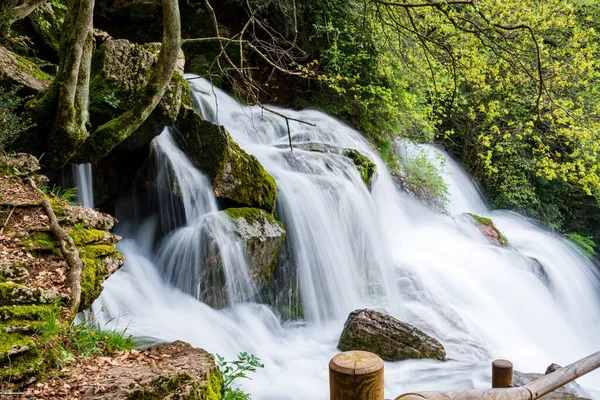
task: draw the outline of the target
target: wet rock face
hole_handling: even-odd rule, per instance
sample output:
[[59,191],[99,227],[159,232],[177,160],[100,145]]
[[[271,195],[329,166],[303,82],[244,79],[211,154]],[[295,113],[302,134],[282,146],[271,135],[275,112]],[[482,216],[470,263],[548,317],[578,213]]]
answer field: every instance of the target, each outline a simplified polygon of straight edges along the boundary
[[244,242],[249,263],[251,276],[254,281],[260,290],[269,282],[273,273],[282,244],[285,239],[286,233],[281,222],[277,221],[273,216],[260,209],[244,208],[228,209],[224,211],[234,222],[237,232]]
[[[225,216],[233,222],[231,234],[236,236],[240,239],[245,250],[252,281],[252,291],[247,299],[239,299],[243,301],[249,301],[266,287],[271,282],[281,247],[285,239],[286,233],[282,224],[264,210],[252,208],[232,208],[221,212],[215,218]],[[222,256],[217,246],[213,242],[208,249],[206,266],[200,278],[201,286],[201,297],[204,302],[214,308],[219,309],[229,306],[227,283],[225,279]],[[206,230],[209,236],[212,234],[210,228]]]
[[440,360],[444,360],[446,355],[444,348],[437,340],[410,324],[400,321],[393,317],[374,310],[363,309],[354,311],[348,317],[338,344],[338,349],[343,351],[356,350],[369,351],[378,355],[386,361],[397,361],[409,359],[431,358]]
[[219,201],[227,207],[249,207],[263,209],[270,213],[274,212],[277,194],[276,184],[272,176],[267,172],[256,158],[242,150],[222,126],[218,126],[204,120],[197,113],[189,113],[186,117],[177,121],[178,127],[186,138],[186,146],[185,151],[197,167],[208,175],[212,180],[215,194]]

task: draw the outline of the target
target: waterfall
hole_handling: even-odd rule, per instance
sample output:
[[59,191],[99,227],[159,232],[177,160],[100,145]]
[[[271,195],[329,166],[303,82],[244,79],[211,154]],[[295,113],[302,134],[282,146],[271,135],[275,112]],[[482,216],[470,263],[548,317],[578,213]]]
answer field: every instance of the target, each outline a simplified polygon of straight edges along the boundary
[[77,188],[77,194],[78,202],[82,205],[93,209],[94,207],[93,187],[92,180],[92,169],[91,164],[88,163],[84,164],[72,164],[72,171],[74,179],[74,182]]
[[[377,308],[417,326],[441,340],[451,361],[415,360],[386,364],[386,398],[413,390],[484,388],[490,385],[490,361],[495,358],[509,358],[520,372],[543,372],[549,363],[567,364],[600,349],[600,280],[595,266],[566,241],[513,212],[489,211],[476,185],[448,155],[432,146],[421,146],[421,151],[444,159],[444,177],[449,189],[449,215],[437,214],[408,195],[398,192],[382,160],[359,133],[329,115],[313,110],[297,111],[275,108],[276,112],[313,125],[290,121],[294,151],[286,147],[288,132],[285,119],[261,109],[242,105],[203,79],[189,80],[200,113],[209,120],[224,125],[241,147],[258,159],[277,182],[278,194],[276,217],[286,227],[290,261],[296,268],[305,317],[302,321],[283,323],[268,305],[241,302],[249,289],[248,265],[226,219],[215,218],[218,209],[208,181],[178,149],[168,129],[152,142],[163,185],[178,184],[185,213],[183,225],[155,244],[156,218],[142,222],[120,215],[119,234],[126,238],[118,246],[128,259],[124,267],[104,283],[105,290],[92,308],[99,322],[128,331],[150,343],[180,339],[232,359],[241,350],[260,356],[266,368],[242,385],[256,399],[328,399],[327,362],[337,352],[336,345],[348,312],[361,307]],[[210,222],[219,233],[210,237],[223,253],[231,307],[218,311],[203,304],[199,286],[207,247],[206,226]],[[491,245],[468,219],[460,215],[469,211],[492,218],[509,242],[509,249]],[[378,173],[369,192],[353,164],[334,149],[355,148],[375,162]],[[580,380],[584,386],[600,391],[600,372]],[[170,215],[171,206],[163,201],[160,212]],[[329,152],[308,151],[317,144]]]

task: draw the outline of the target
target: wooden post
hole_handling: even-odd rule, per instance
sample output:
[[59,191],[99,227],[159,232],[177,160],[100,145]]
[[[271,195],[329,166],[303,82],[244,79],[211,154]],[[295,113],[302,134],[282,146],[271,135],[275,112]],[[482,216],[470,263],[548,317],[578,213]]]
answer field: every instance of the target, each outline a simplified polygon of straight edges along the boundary
[[508,388],[512,385],[513,373],[513,365],[510,361],[506,360],[499,359],[494,361],[492,365],[492,388]]
[[362,351],[347,351],[339,354],[332,358],[329,365],[330,400],[384,400],[384,364],[382,359],[373,353]]

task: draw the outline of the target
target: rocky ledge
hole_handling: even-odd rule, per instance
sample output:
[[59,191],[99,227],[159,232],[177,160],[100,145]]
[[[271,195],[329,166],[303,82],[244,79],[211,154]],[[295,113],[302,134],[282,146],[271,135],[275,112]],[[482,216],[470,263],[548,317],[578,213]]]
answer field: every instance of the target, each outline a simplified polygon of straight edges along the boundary
[[223,379],[212,355],[203,350],[195,348],[184,342],[176,342],[140,351],[134,350],[118,353],[111,357],[102,357],[78,360],[68,368],[62,369],[58,375],[47,381],[40,382],[29,387],[23,392],[22,399],[34,399],[57,400],[70,399],[103,400],[143,399],[216,400],[221,398]]

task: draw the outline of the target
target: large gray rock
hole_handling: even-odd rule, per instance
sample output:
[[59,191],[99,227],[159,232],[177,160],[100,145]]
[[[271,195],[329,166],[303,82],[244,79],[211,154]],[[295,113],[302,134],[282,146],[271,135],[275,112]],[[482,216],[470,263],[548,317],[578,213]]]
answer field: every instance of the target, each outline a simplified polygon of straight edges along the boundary
[[349,316],[346,322],[337,347],[342,351],[357,350],[369,351],[378,355],[386,361],[397,361],[409,359],[431,358],[440,360],[444,360],[446,355],[444,348],[437,340],[410,324],[400,321],[393,317],[370,309],[354,310]]
[[44,72],[34,63],[26,58],[16,54],[3,47],[0,47],[0,86],[7,86],[18,85],[22,87],[20,91],[22,95],[35,95],[40,91],[48,88],[52,80],[50,76]]
[[[265,288],[271,281],[281,247],[285,239],[286,233],[282,224],[264,210],[253,208],[229,208],[213,218],[219,218],[224,214],[233,221],[233,234],[240,238],[244,246],[249,266],[252,283],[252,290],[247,299],[240,300],[250,300]],[[208,250],[206,266],[200,278],[201,296],[203,301],[214,308],[220,309],[229,306],[228,289],[223,269],[223,262],[221,253],[216,245],[209,245]],[[210,227],[212,223],[208,222],[206,231],[209,236],[213,234]]]
[[[92,64],[90,87],[90,119],[93,126],[99,126],[132,108],[141,95],[156,64],[160,50],[161,43],[152,43],[145,45],[138,45],[123,39],[105,38],[103,43],[95,53]],[[183,71],[185,60],[182,50],[171,82],[157,107],[139,129],[117,147],[123,150],[132,150],[146,145],[168,125],[172,125],[177,118],[183,103],[191,106],[190,89],[183,77]]]
[[277,194],[276,182],[255,157],[245,152],[231,137],[224,127],[213,124],[204,120],[197,113],[188,113],[185,118],[178,119],[177,125],[186,138],[186,152],[197,167],[204,172],[211,178],[216,197],[227,207],[250,207],[263,209],[270,213],[274,212]]

